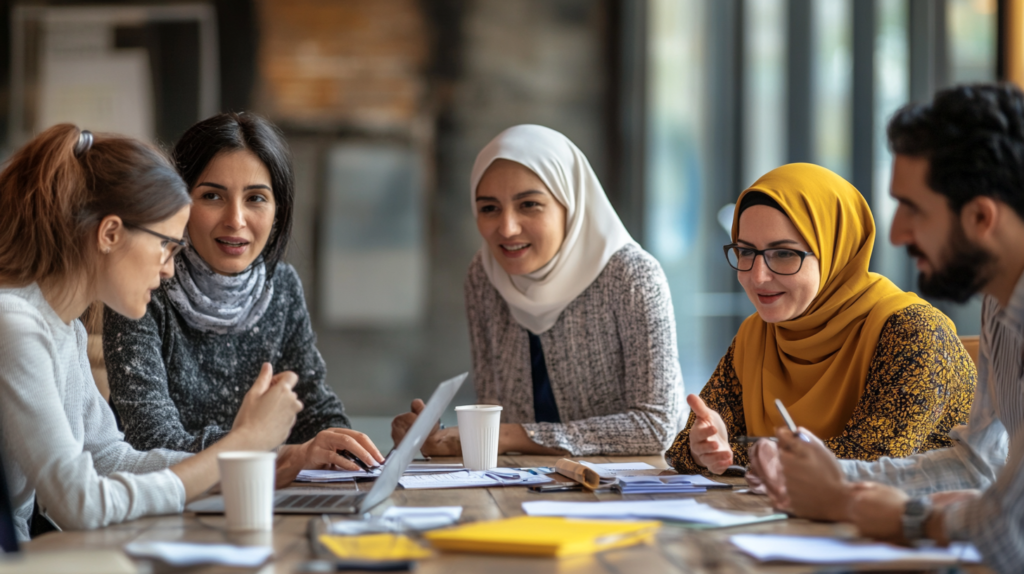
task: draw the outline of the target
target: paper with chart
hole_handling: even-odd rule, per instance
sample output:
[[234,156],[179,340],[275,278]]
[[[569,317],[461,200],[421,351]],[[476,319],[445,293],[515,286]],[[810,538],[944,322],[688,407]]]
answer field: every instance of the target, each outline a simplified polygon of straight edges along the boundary
[[745,553],[761,561],[782,561],[815,564],[841,564],[875,562],[913,562],[960,563],[981,563],[981,556],[973,545],[965,543],[954,543],[950,547],[910,548],[883,543],[859,542],[820,537],[773,535],[739,534],[730,537],[730,542]]
[[517,486],[524,486],[554,482],[550,477],[510,468],[497,468],[487,471],[464,471],[441,474],[425,474],[404,476],[399,482],[405,489],[436,489],[482,487]]
[[523,510],[527,515],[538,516],[558,516],[576,518],[632,519],[654,519],[705,524],[714,527],[723,527],[767,521],[785,519],[785,514],[760,514],[719,510],[693,499],[677,499],[673,500],[639,501],[578,502],[540,500],[521,503]]

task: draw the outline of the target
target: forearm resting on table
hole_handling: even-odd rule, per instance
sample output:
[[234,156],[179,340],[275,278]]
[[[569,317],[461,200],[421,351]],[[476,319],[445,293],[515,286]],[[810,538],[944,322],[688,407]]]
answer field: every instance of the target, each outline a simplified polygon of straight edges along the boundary
[[527,432],[521,424],[513,423],[500,424],[499,441],[499,453],[518,452],[524,454],[553,455],[558,456],[568,454],[564,450],[556,448],[539,445],[530,438]]
[[220,480],[217,456],[221,453],[238,450],[252,450],[251,446],[253,442],[242,435],[241,431],[233,431],[225,437],[208,448],[176,465],[172,466],[171,470],[179,477],[185,489],[186,500],[190,501],[205,493]]

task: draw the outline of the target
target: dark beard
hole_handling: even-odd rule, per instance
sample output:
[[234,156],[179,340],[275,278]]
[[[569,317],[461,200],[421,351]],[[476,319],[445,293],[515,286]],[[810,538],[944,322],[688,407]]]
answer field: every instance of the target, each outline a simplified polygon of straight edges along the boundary
[[[928,276],[921,272],[918,277],[918,284],[920,292],[929,297],[949,300],[959,303],[965,303],[992,279],[995,256],[970,242],[957,221],[943,254],[944,266],[937,268]],[[913,255],[924,256],[915,246],[911,245],[907,250]]]

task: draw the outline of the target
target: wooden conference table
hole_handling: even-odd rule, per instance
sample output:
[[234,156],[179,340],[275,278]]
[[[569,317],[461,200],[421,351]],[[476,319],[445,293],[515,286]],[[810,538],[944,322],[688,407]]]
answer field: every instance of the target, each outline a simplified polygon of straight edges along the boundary
[[[817,523],[799,519],[792,519],[726,529],[698,531],[670,525],[663,526],[656,543],[612,550],[598,555],[557,559],[452,553],[439,553],[433,558],[420,561],[416,571],[425,574],[475,573],[502,574],[646,573],[744,573],[748,572],[803,573],[834,571],[851,571],[849,567],[830,569],[780,564],[758,564],[749,560],[726,543],[728,535],[742,532],[829,536],[853,539],[857,534],[853,525]],[[294,572],[300,564],[313,558],[306,535],[309,515],[276,515],[273,533],[237,536],[225,533],[223,516],[199,516],[187,513],[183,515],[146,518],[93,531],[54,532],[40,537],[25,545],[28,553],[52,550],[118,549],[133,541],[179,541],[205,543],[271,543],[275,557],[260,570],[260,574],[281,574]],[[373,514],[380,514],[389,506],[463,506],[462,522],[489,520],[522,515],[521,502],[528,500],[562,500],[571,501],[622,500],[618,493],[564,492],[535,494],[522,487],[437,490],[396,490],[388,501],[374,509]],[[722,509],[769,512],[766,497],[719,490],[696,496],[701,501]],[[553,466],[559,457],[527,456],[502,456],[498,466],[513,467]],[[661,457],[581,457],[592,462],[644,461],[658,468],[668,468]],[[196,573],[246,572],[237,568],[199,567],[187,570]],[[630,495],[629,499],[677,498],[681,495]],[[900,571],[930,571],[923,564],[916,567],[902,565]],[[991,572],[985,567],[967,567],[962,571],[973,573]],[[342,483],[321,488],[352,488],[351,484]],[[726,483],[743,484],[743,480],[725,478]],[[434,462],[458,462],[458,459],[434,459]],[[876,565],[863,571],[887,570]]]

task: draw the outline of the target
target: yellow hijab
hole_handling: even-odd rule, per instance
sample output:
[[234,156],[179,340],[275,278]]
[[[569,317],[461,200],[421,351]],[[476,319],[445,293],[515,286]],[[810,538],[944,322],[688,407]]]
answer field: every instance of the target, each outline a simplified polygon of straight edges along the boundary
[[[816,297],[801,317],[773,324],[765,323],[756,312],[743,322],[735,339],[734,366],[742,387],[747,434],[768,437],[784,422],[773,403],[779,397],[797,423],[824,439],[841,434],[862,394],[882,328],[892,314],[911,305],[927,303],[912,293],[905,293],[885,277],[868,271],[876,231],[868,204],[856,188],[832,171],[812,164],[789,164],[769,172],[741,194],[736,206],[741,206],[746,193],[762,192],[779,203],[820,263],[820,286]],[[740,211],[737,207],[732,226],[733,242],[738,238]]]

